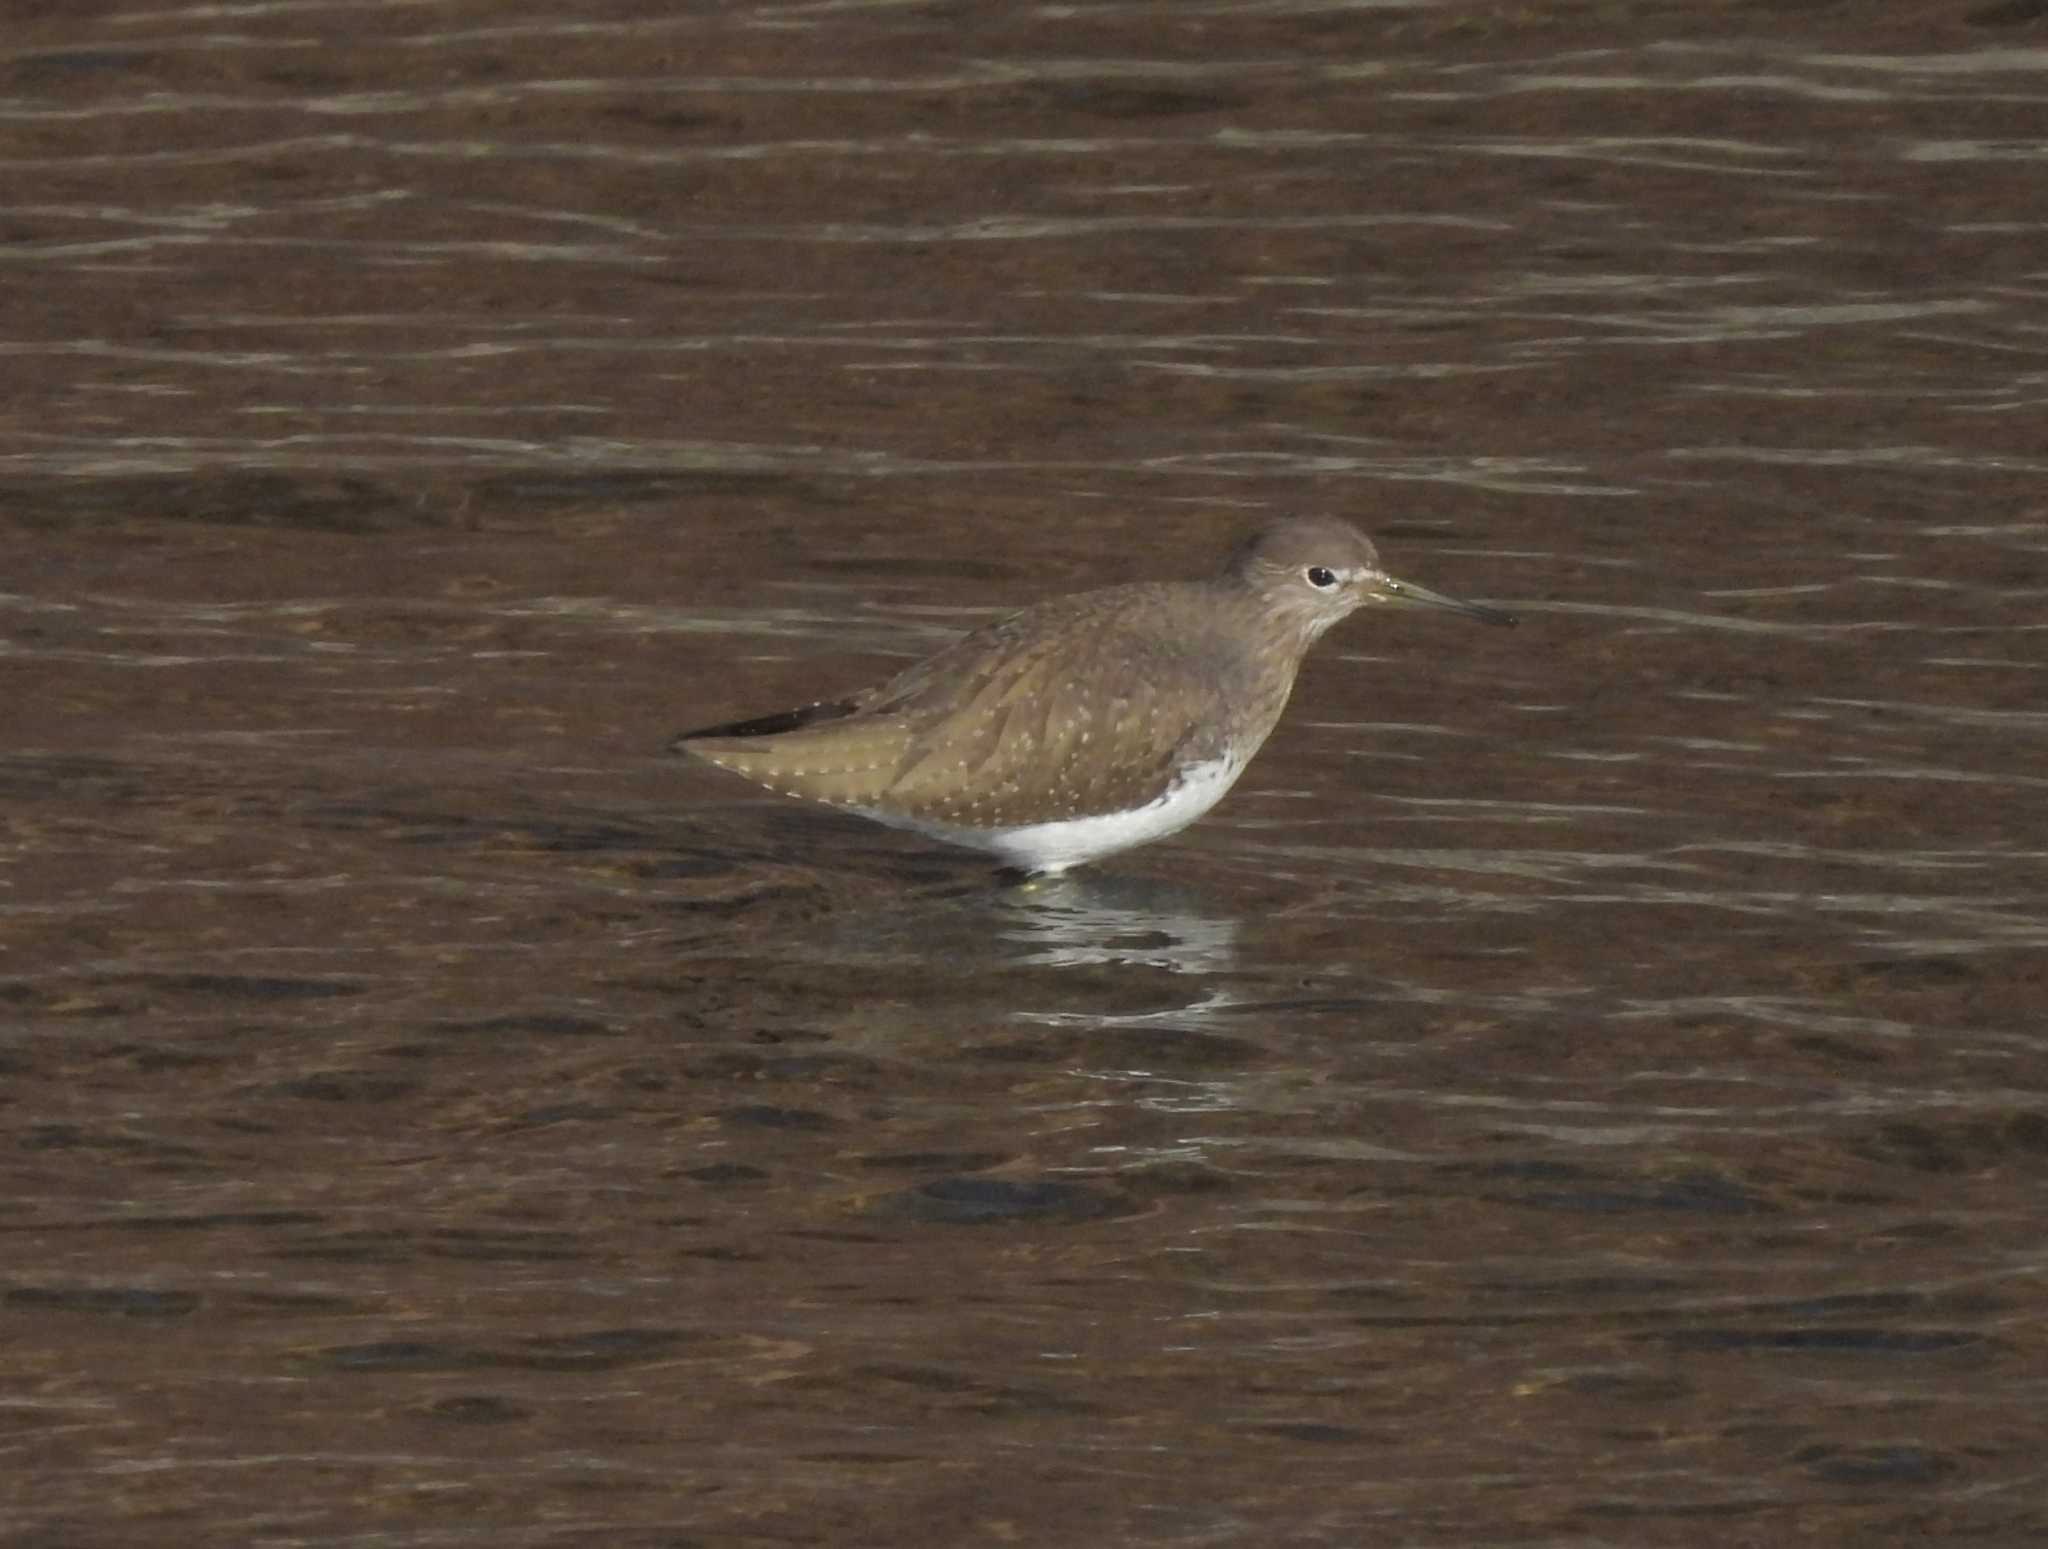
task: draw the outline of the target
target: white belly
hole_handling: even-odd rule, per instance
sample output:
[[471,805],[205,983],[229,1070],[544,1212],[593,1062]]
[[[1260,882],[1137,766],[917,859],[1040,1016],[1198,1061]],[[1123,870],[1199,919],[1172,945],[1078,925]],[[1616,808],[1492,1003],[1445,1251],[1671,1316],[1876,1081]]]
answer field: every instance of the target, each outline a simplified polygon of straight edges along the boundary
[[1008,865],[1036,873],[1056,873],[1088,861],[1165,837],[1191,824],[1215,805],[1236,781],[1245,766],[1244,759],[1225,757],[1186,767],[1163,795],[1144,806],[1120,812],[1005,828],[977,828],[927,822],[860,808],[864,816],[946,842],[992,853]]

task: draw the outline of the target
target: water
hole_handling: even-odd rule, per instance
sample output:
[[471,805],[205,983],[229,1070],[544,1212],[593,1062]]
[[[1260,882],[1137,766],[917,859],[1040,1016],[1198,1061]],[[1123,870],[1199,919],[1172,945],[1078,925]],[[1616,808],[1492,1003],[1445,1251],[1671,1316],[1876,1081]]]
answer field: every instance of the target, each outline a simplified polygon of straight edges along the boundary
[[[2042,1540],[2038,1323],[2048,1066],[2038,1022],[2048,907],[2039,696],[2048,322],[2035,180],[2048,67],[2028,5],[1825,11],[1223,3],[1194,6],[121,6],[20,21],[0,52],[0,263],[10,271],[0,585],[0,1120],[6,1151],[7,1446],[0,1533],[9,1543],[1659,1545]],[[772,798],[659,754],[672,731],[859,686],[998,610],[1079,586],[1204,571],[1246,526],[1310,508],[1360,520],[1400,574],[1521,613],[1513,633],[1420,615],[1356,618],[1322,642],[1281,730],[1224,805],[1187,834],[1029,893],[996,889],[978,859]]]

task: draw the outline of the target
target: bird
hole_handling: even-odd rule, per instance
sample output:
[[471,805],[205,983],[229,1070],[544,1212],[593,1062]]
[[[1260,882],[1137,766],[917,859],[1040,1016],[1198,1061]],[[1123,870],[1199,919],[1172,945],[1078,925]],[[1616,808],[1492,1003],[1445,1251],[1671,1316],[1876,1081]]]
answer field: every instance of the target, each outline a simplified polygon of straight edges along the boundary
[[1218,573],[1202,579],[1127,583],[1056,597],[990,622],[873,687],[783,712],[684,731],[669,748],[784,793],[994,856],[1004,868],[1031,876],[1055,874],[1175,833],[1201,817],[1225,795],[1276,726],[1308,649],[1354,610],[1379,606],[1426,606],[1495,624],[1513,624],[1511,613],[1428,590],[1388,574],[1370,538],[1342,518],[1311,516],[1276,520],[1241,541]]

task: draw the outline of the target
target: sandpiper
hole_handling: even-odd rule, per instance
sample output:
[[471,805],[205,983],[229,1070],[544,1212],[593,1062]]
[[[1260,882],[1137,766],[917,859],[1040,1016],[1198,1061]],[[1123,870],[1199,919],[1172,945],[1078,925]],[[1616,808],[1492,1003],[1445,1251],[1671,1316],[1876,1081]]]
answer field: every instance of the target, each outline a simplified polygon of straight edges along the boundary
[[1240,545],[1220,573],[1209,579],[1120,585],[1052,599],[984,626],[877,686],[787,712],[683,733],[670,745],[781,793],[823,802],[893,826],[986,852],[1027,873],[1055,873],[1170,834],[1197,820],[1226,793],[1277,724],[1306,651],[1327,629],[1358,608],[1376,604],[1428,605],[1501,625],[1515,621],[1501,610],[1439,594],[1388,575],[1368,538],[1341,520],[1305,518],[1271,524]]

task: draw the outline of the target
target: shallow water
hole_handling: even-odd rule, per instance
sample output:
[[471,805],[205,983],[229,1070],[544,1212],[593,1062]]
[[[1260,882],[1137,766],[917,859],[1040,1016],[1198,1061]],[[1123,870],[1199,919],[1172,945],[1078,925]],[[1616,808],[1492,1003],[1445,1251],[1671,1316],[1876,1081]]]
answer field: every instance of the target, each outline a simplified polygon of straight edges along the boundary
[[[1741,6],[589,4],[534,10],[452,3],[66,7],[12,23],[0,51],[0,263],[10,275],[1,453],[0,1143],[7,1149],[2,1537],[10,1543],[1643,1545],[2041,1541],[2048,884],[2041,664],[2048,319],[2038,187],[2048,16],[2037,4]],[[1356,619],[1324,641],[1277,736],[1224,806],[1183,836],[1049,885],[1005,889],[976,861],[662,758],[670,732],[854,687],[1004,608],[1084,585],[1204,571],[1246,525],[1303,508],[1355,515],[1405,576],[1521,613],[1513,633],[1428,615]]]

